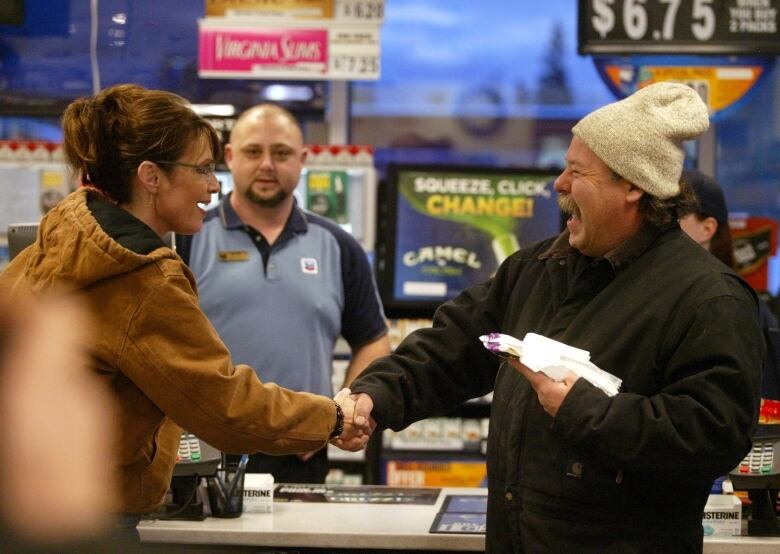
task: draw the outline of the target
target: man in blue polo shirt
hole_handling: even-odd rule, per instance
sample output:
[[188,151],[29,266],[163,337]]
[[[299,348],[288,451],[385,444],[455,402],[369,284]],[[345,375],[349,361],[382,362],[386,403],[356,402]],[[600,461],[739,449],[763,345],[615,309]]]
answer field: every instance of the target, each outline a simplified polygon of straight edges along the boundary
[[[290,389],[333,396],[331,373],[334,344],[340,334],[347,340],[353,353],[344,380],[345,387],[373,360],[390,353],[386,322],[368,259],[359,243],[335,223],[299,208],[293,195],[306,157],[301,128],[291,113],[276,105],[264,104],[249,109],[238,118],[225,149],[225,160],[232,174],[235,189],[207,214],[203,229],[190,240],[184,240],[179,250],[196,275],[201,306],[232,353],[235,362],[251,364],[264,382],[273,382]],[[277,482],[323,483],[328,471],[326,449],[299,456],[273,457],[260,455],[251,456],[248,471],[272,473]]]

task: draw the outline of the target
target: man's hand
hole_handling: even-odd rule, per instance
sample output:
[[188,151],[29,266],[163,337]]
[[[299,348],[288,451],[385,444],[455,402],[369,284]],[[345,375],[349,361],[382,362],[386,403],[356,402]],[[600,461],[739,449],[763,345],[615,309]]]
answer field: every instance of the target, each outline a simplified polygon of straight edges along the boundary
[[353,395],[350,390],[345,388],[340,391],[334,399],[341,407],[344,414],[344,429],[341,435],[330,442],[343,450],[356,451],[363,449],[366,445],[371,434],[376,427],[376,423],[370,415],[373,405],[371,398],[366,394]]
[[373,408],[373,400],[367,393],[359,393],[357,394],[352,394],[351,397],[355,402],[355,419],[361,423],[366,422],[372,432],[376,429],[377,423],[371,415]]
[[518,360],[509,358],[508,360],[511,365],[528,380],[537,394],[540,403],[545,411],[554,418],[572,386],[579,376],[570,371],[563,381],[555,381],[542,372],[535,372]]

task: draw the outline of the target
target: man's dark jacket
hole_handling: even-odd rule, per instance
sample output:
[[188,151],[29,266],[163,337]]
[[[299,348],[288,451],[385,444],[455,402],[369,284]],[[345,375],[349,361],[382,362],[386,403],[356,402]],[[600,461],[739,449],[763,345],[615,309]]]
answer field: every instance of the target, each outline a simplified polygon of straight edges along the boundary
[[[604,258],[591,259],[568,246],[568,233],[519,251],[504,262],[493,279],[469,289],[437,310],[432,328],[414,332],[390,356],[372,364],[352,386],[354,392],[366,392],[374,399],[374,415],[380,426],[399,430],[418,420],[447,413],[467,399],[494,391],[487,452],[489,485],[487,546],[489,552],[696,552],[702,549],[702,512],[713,480],[736,466],[748,450],[757,419],[763,341],[758,327],[756,296],[742,280],[675,226],[664,230],[648,227]],[[484,349],[478,336],[495,331],[521,338],[531,331],[590,352],[592,363],[624,380],[619,394],[610,398],[582,378],[574,384],[554,419],[544,412],[528,382],[514,369]]]

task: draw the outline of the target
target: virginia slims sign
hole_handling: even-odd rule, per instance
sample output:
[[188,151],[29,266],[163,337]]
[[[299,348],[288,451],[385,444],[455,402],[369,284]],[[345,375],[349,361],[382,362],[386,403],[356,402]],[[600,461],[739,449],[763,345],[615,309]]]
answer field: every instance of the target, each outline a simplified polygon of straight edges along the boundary
[[392,226],[392,299],[400,302],[429,301],[442,301],[453,297],[464,288],[490,278],[503,260],[519,248],[557,233],[560,228],[560,213],[552,183],[558,172],[515,169],[480,169],[476,168],[440,170],[396,167],[388,172]]
[[245,17],[228,18],[207,18],[199,20],[198,69],[200,78],[231,78],[258,79],[273,78],[306,80],[339,79],[378,79],[380,72],[380,27],[377,23],[347,24],[330,21],[311,22],[288,20],[270,21]]

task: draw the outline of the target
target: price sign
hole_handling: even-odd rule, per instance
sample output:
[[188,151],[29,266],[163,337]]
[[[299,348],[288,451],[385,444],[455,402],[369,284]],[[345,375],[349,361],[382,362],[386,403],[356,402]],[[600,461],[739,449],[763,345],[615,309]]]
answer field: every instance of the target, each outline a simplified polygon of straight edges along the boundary
[[379,59],[377,55],[369,55],[339,54],[341,55],[332,56],[330,60],[330,71],[332,76],[343,74],[357,78],[362,77],[378,75],[379,71]]
[[348,21],[359,21],[382,22],[384,15],[384,0],[336,0],[335,9],[337,19]]
[[780,53],[780,0],[579,0],[579,52],[591,54],[655,54],[659,53],[680,54],[745,54],[773,56]]

